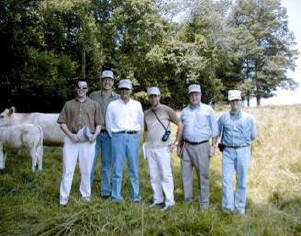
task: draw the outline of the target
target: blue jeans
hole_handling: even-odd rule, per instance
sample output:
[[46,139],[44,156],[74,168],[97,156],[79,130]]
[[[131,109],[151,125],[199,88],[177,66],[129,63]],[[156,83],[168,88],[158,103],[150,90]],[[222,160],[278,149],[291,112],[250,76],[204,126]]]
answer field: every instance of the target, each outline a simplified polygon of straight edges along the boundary
[[[231,211],[235,209],[241,213],[245,213],[246,198],[247,192],[247,181],[248,167],[250,159],[250,147],[246,147],[242,148],[235,149],[231,148],[225,148],[223,152],[223,160],[222,164],[223,172],[223,181],[222,186],[223,190],[222,199],[222,206],[224,210]],[[234,170],[236,173],[236,186],[235,197],[234,194],[233,187],[234,175]]]
[[101,151],[101,174],[100,195],[103,196],[110,196],[111,194],[111,189],[110,184],[111,180],[112,164],[112,151],[111,138],[108,134],[107,132],[102,132],[97,136],[95,148],[95,153],[94,160],[91,173],[91,185],[92,185],[95,173],[95,170],[98,158],[99,150]]
[[139,134],[126,134],[120,133],[118,134],[112,134],[112,156],[113,160],[112,189],[112,194],[111,196],[113,201],[120,202],[123,200],[121,193],[122,182],[123,168],[123,163],[124,159],[126,157],[129,174],[131,185],[131,197],[134,202],[140,202],[139,177],[139,156],[140,138]]

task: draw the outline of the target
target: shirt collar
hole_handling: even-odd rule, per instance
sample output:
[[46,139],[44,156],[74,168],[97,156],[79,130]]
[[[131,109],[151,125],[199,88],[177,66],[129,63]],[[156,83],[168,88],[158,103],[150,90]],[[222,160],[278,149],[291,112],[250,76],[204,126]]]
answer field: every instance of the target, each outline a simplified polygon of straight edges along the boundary
[[126,105],[130,103],[132,99],[130,98],[128,102],[126,104],[120,97],[119,99],[120,103],[124,105]]
[[86,97],[86,98],[83,102],[79,101],[78,97],[76,97],[75,100],[76,101],[80,103],[86,103],[88,99],[88,97]]
[[[109,97],[111,98],[117,95],[116,94],[114,91],[113,91],[112,91]],[[102,98],[103,97],[102,92],[102,90],[100,90],[100,94]]]
[[234,112],[230,111],[230,115],[234,117],[240,118],[242,115],[242,111],[241,108],[238,112]]
[[156,111],[161,107],[161,106],[160,102],[157,107],[154,109],[151,107],[151,110]]
[[199,108],[200,108],[201,104],[201,101],[200,103],[195,105],[189,104],[189,108],[192,110]]

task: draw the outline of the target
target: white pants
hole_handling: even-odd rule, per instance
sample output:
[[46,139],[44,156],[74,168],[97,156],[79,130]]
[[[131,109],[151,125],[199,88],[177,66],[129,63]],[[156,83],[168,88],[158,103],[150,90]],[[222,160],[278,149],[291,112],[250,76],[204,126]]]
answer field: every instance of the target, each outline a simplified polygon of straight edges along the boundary
[[79,164],[81,176],[80,191],[82,198],[90,198],[91,192],[90,175],[94,158],[95,148],[95,142],[92,143],[88,142],[84,142],[74,143],[67,135],[64,140],[63,153],[63,168],[62,179],[60,187],[60,204],[67,204],[69,197],[72,184],[73,177],[78,157],[79,159]]
[[154,203],[162,203],[164,200],[164,194],[165,196],[165,205],[171,206],[175,204],[174,199],[174,186],[172,173],[171,166],[171,159],[168,147],[162,147],[160,148],[146,148],[145,153],[147,158],[150,171],[150,180],[154,195]]

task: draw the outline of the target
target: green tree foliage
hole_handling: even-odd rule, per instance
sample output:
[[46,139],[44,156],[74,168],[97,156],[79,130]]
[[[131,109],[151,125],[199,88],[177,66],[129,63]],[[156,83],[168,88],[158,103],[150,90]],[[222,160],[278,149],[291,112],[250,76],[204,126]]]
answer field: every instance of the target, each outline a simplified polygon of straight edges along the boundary
[[[159,86],[162,92],[164,102],[176,108],[180,108],[187,104],[187,86],[192,83],[200,83],[203,89],[203,101],[206,103],[224,100],[227,89],[238,88],[243,90],[246,97],[257,96],[258,98],[272,96],[275,89],[279,86],[293,88],[296,83],[285,75],[286,69],[293,69],[297,53],[293,48],[294,44],[293,35],[288,31],[286,10],[280,6],[279,1],[263,0],[240,0],[233,6],[229,0],[218,1],[192,0],[187,1],[171,0],[49,0],[1,0],[0,5],[0,46],[3,63],[0,70],[0,84],[1,108],[14,104],[20,110],[58,111],[65,100],[73,96],[73,86],[76,78],[82,77],[87,79],[92,90],[99,87],[99,75],[102,69],[111,68],[115,73],[117,80],[127,77],[134,81],[134,96],[142,102],[146,103],[146,88],[150,86]],[[184,20],[177,23],[172,21],[182,12]]]
[[298,53],[294,48],[295,44],[293,35],[288,28],[288,19],[286,9],[281,6],[280,0],[239,0],[233,8],[230,20],[231,23],[241,35],[240,43],[242,56],[240,62],[240,71],[245,79],[242,87],[247,88],[249,95],[254,95],[257,99],[258,106],[262,97],[269,97],[273,96],[273,92],[278,87],[293,88],[297,85],[292,79],[287,77],[286,72],[289,69],[293,70],[295,66],[294,62]]

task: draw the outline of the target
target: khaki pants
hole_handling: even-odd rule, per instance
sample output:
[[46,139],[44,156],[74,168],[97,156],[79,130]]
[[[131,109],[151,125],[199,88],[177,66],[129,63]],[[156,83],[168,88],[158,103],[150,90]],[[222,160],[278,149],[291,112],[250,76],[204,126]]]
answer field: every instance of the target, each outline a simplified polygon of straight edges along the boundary
[[192,145],[187,143],[184,144],[182,152],[182,158],[181,162],[182,170],[182,179],[184,191],[184,201],[188,202],[192,201],[193,173],[193,167],[195,168],[198,177],[199,197],[200,206],[205,209],[207,209],[209,205],[209,162],[210,158],[209,156],[210,150],[210,146],[209,142],[200,144],[196,145]]
[[171,159],[168,147],[161,147],[157,148],[147,148],[146,154],[148,162],[150,172],[150,176],[151,184],[153,190],[154,196],[154,203],[162,203],[164,200],[164,194],[165,196],[165,206],[171,206],[175,204],[174,197],[174,186],[171,165]]

